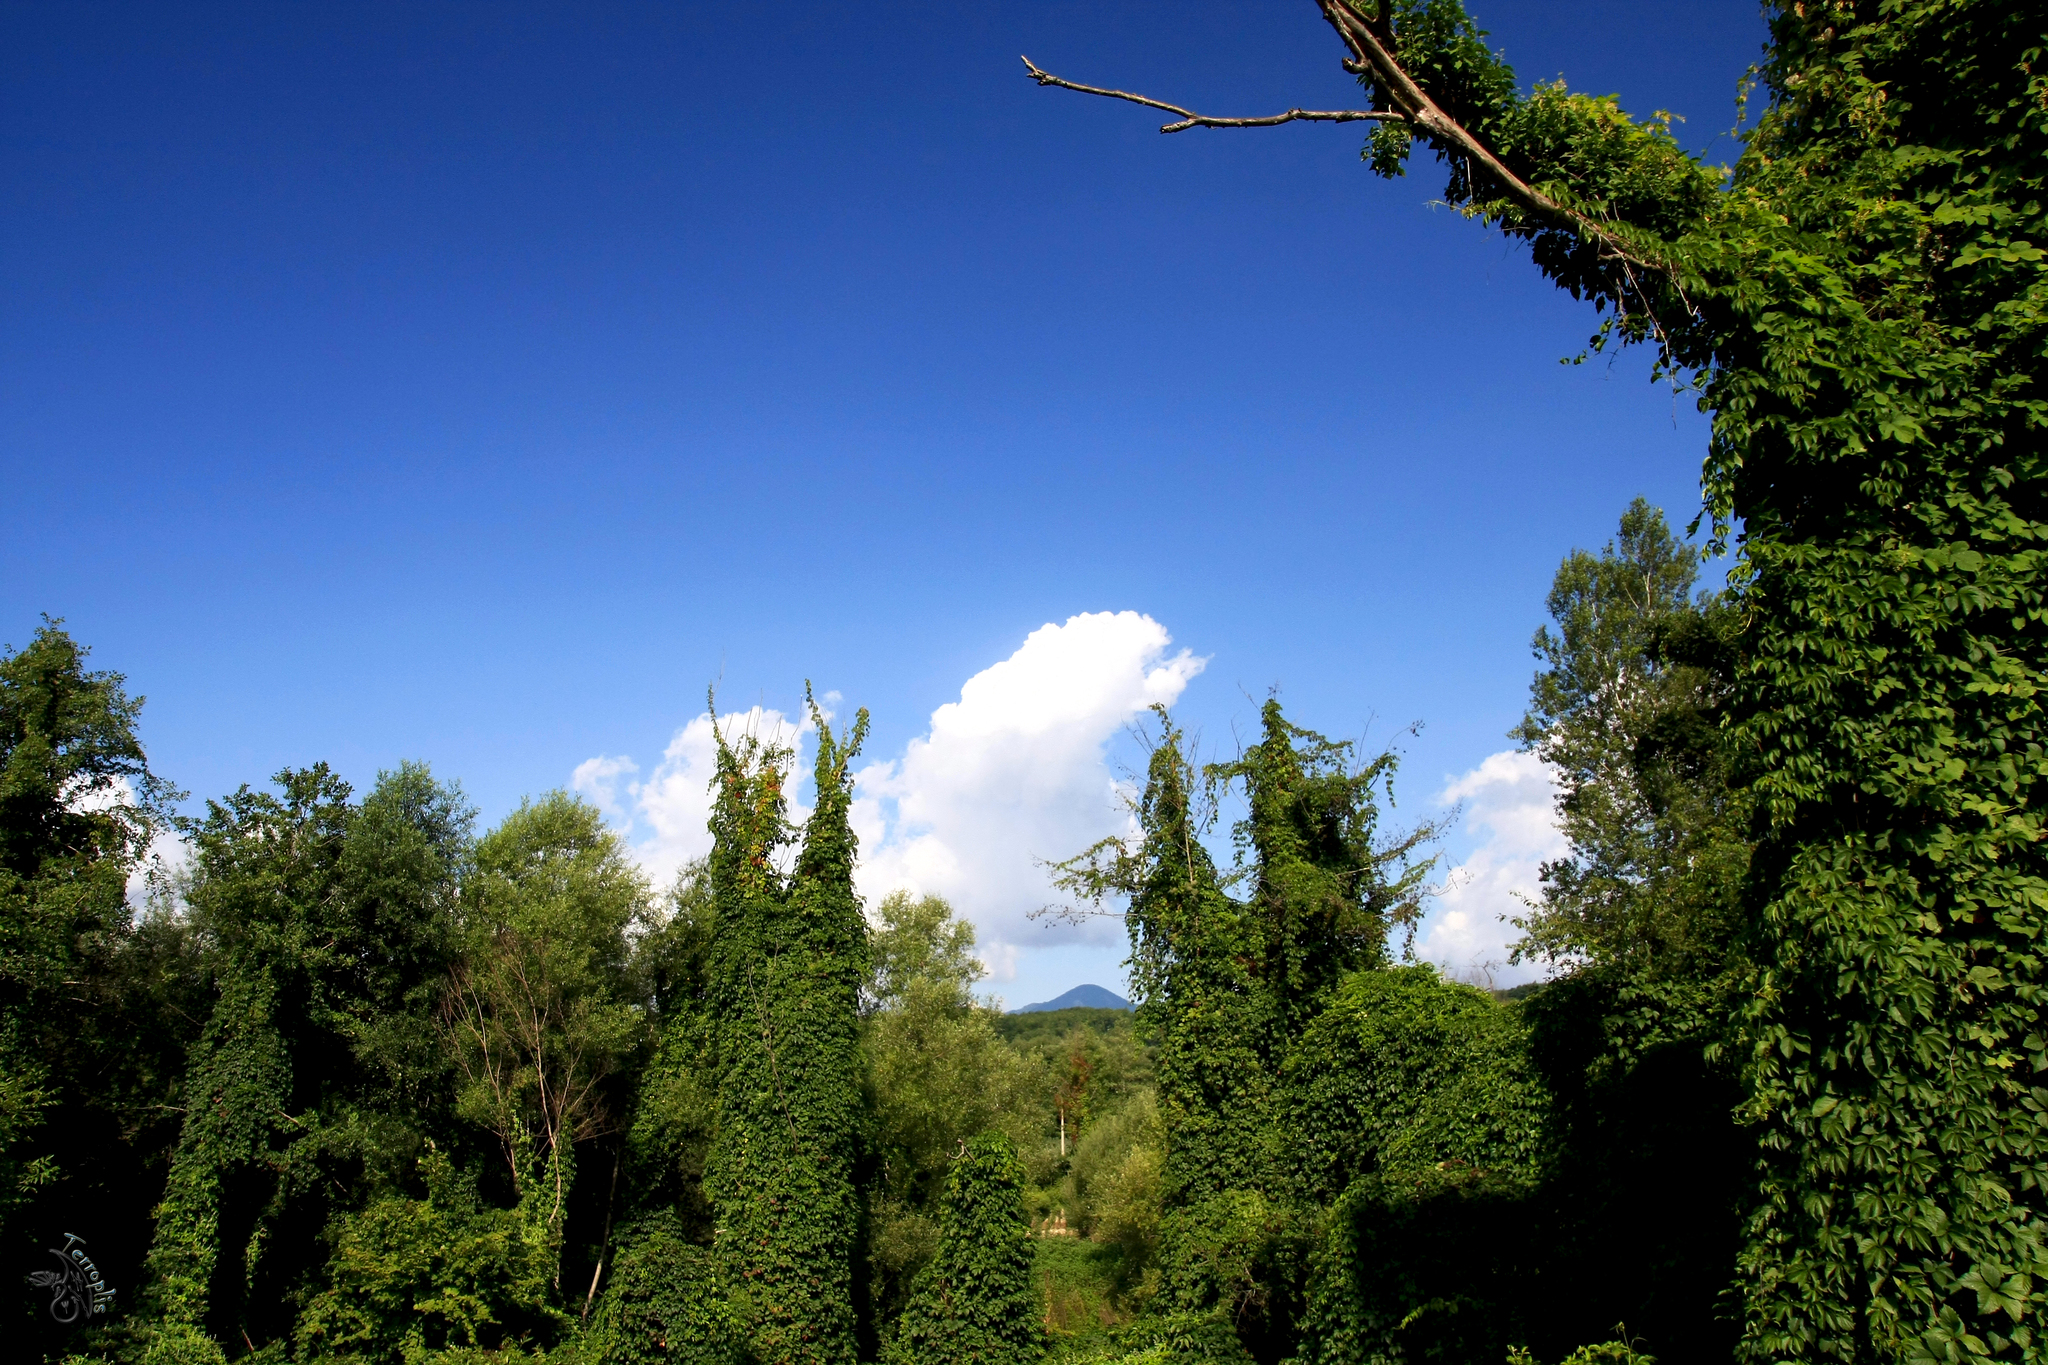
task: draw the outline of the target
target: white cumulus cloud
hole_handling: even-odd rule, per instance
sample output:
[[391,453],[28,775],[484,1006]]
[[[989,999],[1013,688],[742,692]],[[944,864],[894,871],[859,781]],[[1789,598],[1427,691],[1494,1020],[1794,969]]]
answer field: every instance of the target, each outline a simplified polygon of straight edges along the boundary
[[1449,783],[1438,796],[1442,804],[1466,803],[1466,827],[1482,837],[1463,862],[1448,873],[1417,940],[1416,956],[1438,963],[1456,977],[1491,977],[1499,986],[1536,978],[1540,973],[1536,964],[1507,965],[1508,946],[1520,933],[1507,921],[1528,911],[1524,898],[1538,895],[1540,863],[1562,856],[1569,847],[1555,820],[1556,787],[1551,769],[1533,754],[1519,751],[1492,753],[1477,767]]
[[1068,857],[1129,823],[1105,749],[1111,739],[1150,705],[1173,703],[1206,662],[1185,650],[1170,654],[1170,633],[1151,617],[1126,611],[1083,614],[1034,630],[1016,652],[966,681],[959,697],[934,711],[927,734],[910,742],[901,758],[870,765],[858,774],[855,815],[864,851],[859,882],[870,899],[898,888],[944,896],[977,924],[985,959],[998,980],[1014,973],[1015,949],[1071,939],[1082,931],[1029,924],[1025,916],[1053,897],[1040,860]]
[[[1172,704],[1206,662],[1184,649],[1174,653],[1167,628],[1146,615],[1127,611],[1080,614],[1033,630],[1013,654],[967,679],[958,698],[934,710],[927,730],[896,757],[870,763],[857,771],[853,820],[862,845],[858,884],[870,904],[896,889],[942,895],[977,926],[982,958],[998,981],[1016,978],[1021,953],[1090,936],[1083,930],[1030,923],[1027,914],[1054,897],[1040,860],[1064,858],[1129,825],[1108,749],[1112,740],[1151,704]],[[630,834],[642,866],[660,886],[687,860],[709,852],[708,822],[716,751],[709,717],[697,717],[675,732],[659,764],[646,776],[629,756],[596,756],[576,766],[570,783]],[[810,725],[759,708],[720,718],[720,726],[798,744]]]

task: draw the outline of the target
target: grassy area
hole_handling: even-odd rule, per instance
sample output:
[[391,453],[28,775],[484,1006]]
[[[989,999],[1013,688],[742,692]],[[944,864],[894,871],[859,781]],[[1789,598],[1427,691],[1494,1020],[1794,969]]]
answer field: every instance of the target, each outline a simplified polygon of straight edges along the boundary
[[1050,1237],[1037,1240],[1033,1274],[1043,1308],[1043,1320],[1054,1341],[1077,1339],[1109,1330],[1130,1320],[1132,1312],[1122,1301],[1123,1251],[1116,1245],[1072,1237]]

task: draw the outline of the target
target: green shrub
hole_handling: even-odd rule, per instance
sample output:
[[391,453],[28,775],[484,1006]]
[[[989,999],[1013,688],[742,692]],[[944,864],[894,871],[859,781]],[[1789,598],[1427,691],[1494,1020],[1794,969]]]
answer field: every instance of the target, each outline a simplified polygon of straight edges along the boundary
[[969,1140],[949,1170],[938,1251],[917,1279],[909,1305],[884,1357],[892,1365],[1029,1365],[1043,1353],[1043,1335],[1031,1282],[1032,1246],[1022,1207],[1024,1172],[1009,1138],[991,1131]]
[[1528,1187],[1520,1181],[1449,1161],[1423,1172],[1361,1178],[1331,1210],[1312,1270],[1301,1359],[1314,1365],[1391,1365],[1395,1362],[1443,1362],[1447,1365],[1503,1360],[1512,1344],[1528,1340],[1529,1301],[1540,1292],[1541,1238],[1533,1236]]
[[621,1246],[591,1329],[581,1343],[581,1354],[604,1365],[730,1365],[738,1360],[736,1331],[716,1277],[711,1253],[687,1240],[681,1219],[664,1211],[620,1233]]
[[1048,1365],[1192,1365],[1196,1362],[1211,1362],[1215,1365],[1251,1365],[1252,1357],[1246,1352],[1230,1319],[1219,1314],[1184,1313],[1142,1318],[1112,1332],[1080,1340],[1056,1350],[1048,1359]]
[[1474,988],[1447,981],[1431,966],[1410,966],[1357,972],[1346,979],[1289,1060],[1286,1079],[1295,1107],[1292,1125],[1303,1192],[1320,1203],[1335,1199],[1359,1176],[1382,1170],[1424,1171],[1446,1161],[1528,1179],[1538,1175],[1545,1147],[1548,1099],[1528,1064],[1526,1031],[1520,1013]]
[[410,1365],[424,1354],[449,1348],[494,1349],[556,1336],[569,1322],[550,1302],[551,1247],[526,1238],[516,1211],[485,1207],[457,1178],[445,1156],[430,1148],[420,1165],[430,1193],[426,1200],[388,1196],[336,1221],[326,1286],[301,1315],[296,1334],[299,1359]]
[[1120,1292],[1127,1268],[1122,1248],[1079,1237],[1049,1237],[1035,1240],[1032,1272],[1041,1320],[1054,1343],[1099,1335],[1123,1325],[1132,1315],[1122,1307]]

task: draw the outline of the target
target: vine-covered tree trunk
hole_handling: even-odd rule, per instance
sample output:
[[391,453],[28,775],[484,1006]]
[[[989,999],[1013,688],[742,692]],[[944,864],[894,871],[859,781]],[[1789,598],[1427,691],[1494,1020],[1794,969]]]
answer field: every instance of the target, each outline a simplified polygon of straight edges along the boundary
[[447,1105],[432,1096],[444,1072],[434,1057],[430,1009],[447,961],[455,880],[467,855],[469,811],[458,790],[440,786],[417,764],[384,774],[362,807],[350,805],[348,785],[318,766],[279,774],[277,794],[243,788],[186,825],[196,853],[186,896],[193,929],[208,943],[218,993],[186,1071],[182,1125],[159,1206],[134,1330],[151,1365],[219,1359],[222,1349],[274,1348],[291,1334],[300,1293],[330,1255],[322,1231],[364,1195],[402,1180],[430,1133],[449,1138]]
[[257,971],[228,980],[195,1055],[186,1090],[187,1119],[172,1164],[148,1261],[149,1276],[140,1328],[144,1365],[205,1365],[225,1359],[213,1334],[241,1305],[221,1302],[224,1277],[239,1271],[241,1245],[223,1233],[224,1205],[259,1206],[269,1199],[286,1139],[278,1130],[290,1104],[293,1076],[286,1046],[275,1025],[277,991],[267,974]]
[[1777,99],[1744,156],[1737,192],[1783,227],[1728,240],[1727,337],[1716,358],[1713,475],[1746,527],[1744,604],[1754,622],[1740,679],[1738,730],[1767,819],[1755,863],[1754,1002],[1748,1016],[1750,1103],[1765,1155],[1743,1272],[1749,1352],[1755,1359],[2044,1358],[2048,1294],[2048,1093],[2042,938],[2048,903],[2042,779],[2048,767],[2040,692],[2048,650],[2048,603],[2042,592],[2047,394],[2040,382],[2048,296],[2040,244],[2048,234],[2048,78],[2039,5],[1959,3],[1778,10],[1769,73]]
[[851,879],[857,843],[849,825],[851,775],[847,767],[867,729],[863,711],[842,743],[818,714],[817,801],[791,876],[785,882],[774,860],[789,838],[784,787],[789,752],[749,736],[720,737],[711,878],[716,918],[711,991],[719,1035],[718,1133],[705,1172],[715,1214],[714,1245],[751,1357],[765,1365],[846,1365],[856,1358],[854,1272],[860,1216],[854,1166],[866,1131],[858,1066],[858,991],[866,973],[866,926]]
[[1456,0],[1316,0],[1372,104],[1368,163],[1397,176],[1417,141],[1445,159],[1448,202],[1530,244],[1534,263],[1564,288],[1612,312],[1596,341],[1655,345],[1661,374],[1693,374],[1715,421],[1704,486],[1719,529],[1741,529],[1732,740],[1759,817],[1740,945],[1753,969],[1742,1026],[1747,1106],[1762,1153],[1740,1277],[1745,1353],[1751,1360],[2048,1359],[2048,1118],[2043,799],[2048,747],[2040,701],[2048,620],[2042,589],[2048,402],[2041,375],[2048,320],[2048,28],[2041,4],[1985,0],[1765,0],[1772,41],[1759,73],[1769,100],[1731,177],[1680,149],[1664,114],[1642,121],[1558,81],[1524,91]]
[[[1376,790],[1392,773],[1391,755],[1357,766],[1350,744],[1333,743],[1288,723],[1276,701],[1263,710],[1263,738],[1237,761],[1197,774],[1165,715],[1137,813],[1143,837],[1133,849],[1112,839],[1063,866],[1062,884],[1090,897],[1127,896],[1133,975],[1142,1023],[1157,1041],[1160,1102],[1167,1134],[1159,1247],[1164,1304],[1181,1311],[1226,1313],[1255,1355],[1286,1355],[1306,1275],[1314,1212],[1304,1205],[1297,1177],[1299,1145],[1287,1128],[1281,1078],[1288,1055],[1347,972],[1382,963],[1389,926],[1414,914],[1413,894],[1426,863],[1390,880],[1385,874],[1422,836],[1376,846]],[[1243,902],[1227,894],[1204,844],[1203,791],[1242,780],[1251,809],[1236,834],[1253,886]]]
[[[1265,1013],[1244,948],[1244,908],[1222,890],[1193,809],[1195,774],[1182,750],[1179,732],[1167,725],[1151,758],[1142,808],[1144,877],[1132,898],[1130,921],[1140,1019],[1157,1040],[1160,1099],[1167,1140],[1162,1172],[1161,1258],[1166,1302],[1183,1309],[1206,1310],[1243,1293],[1242,1272],[1225,1254],[1242,1229],[1230,1229],[1228,1191],[1261,1192],[1271,1188],[1264,1147],[1272,1081]],[[1248,1207],[1254,1224],[1252,1245],[1266,1220]]]

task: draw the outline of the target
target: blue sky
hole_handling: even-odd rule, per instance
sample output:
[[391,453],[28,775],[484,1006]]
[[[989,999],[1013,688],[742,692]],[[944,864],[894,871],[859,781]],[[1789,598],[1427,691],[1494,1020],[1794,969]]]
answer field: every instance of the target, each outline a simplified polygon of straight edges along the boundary
[[[1034,86],[1018,61],[1232,115],[1356,102],[1314,5],[1098,3],[825,6],[10,6],[0,18],[0,156],[11,210],[0,218],[0,638],[19,645],[49,611],[150,698],[143,731],[157,767],[200,798],[321,758],[360,783],[404,757],[461,780],[489,819],[580,772],[652,860],[680,855],[654,785],[692,772],[673,744],[717,679],[723,704],[794,714],[805,677],[873,712],[875,874],[909,875],[924,809],[954,790],[985,808],[971,839],[1009,841],[979,875],[931,873],[1003,948],[993,988],[1016,1004],[1115,976],[1115,947],[1019,920],[1038,840],[1102,825],[1108,778],[1131,752],[1117,721],[1160,668],[1184,721],[1226,749],[1275,685],[1297,721],[1377,743],[1411,720],[1400,812],[1420,818],[1456,789],[1471,808],[1452,861],[1529,859],[1527,772],[1484,769],[1520,713],[1549,574],[1570,547],[1599,544],[1636,493],[1690,517],[1707,426],[1634,358],[1564,368],[1596,322],[1496,237],[1440,208],[1432,164],[1389,184],[1363,170],[1356,125],[1161,135],[1147,110]],[[1764,37],[1753,3],[1471,0],[1524,81],[1552,78],[1686,116],[1685,139],[1728,161],[1735,85]],[[1043,705],[1065,741],[945,741],[933,714],[1030,639],[1040,647],[951,714],[956,737]]]

